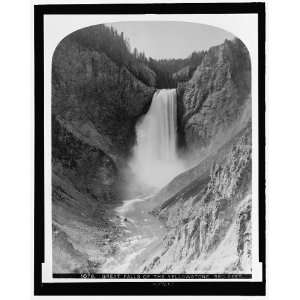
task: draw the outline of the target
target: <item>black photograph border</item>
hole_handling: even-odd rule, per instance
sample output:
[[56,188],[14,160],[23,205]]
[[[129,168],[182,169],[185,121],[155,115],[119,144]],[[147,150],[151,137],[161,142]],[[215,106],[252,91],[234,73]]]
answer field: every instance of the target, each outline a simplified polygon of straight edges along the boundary
[[[216,295],[233,295],[248,296],[265,295],[266,289],[266,265],[265,261],[266,251],[266,239],[265,230],[266,226],[265,173],[265,3],[251,3],[180,3],[168,4],[66,4],[34,5],[34,70],[35,74],[34,81],[35,109],[35,133],[34,190],[34,295]],[[56,14],[188,14],[258,14],[258,114],[259,118],[258,122],[259,168],[259,206],[259,260],[262,264],[262,282],[211,282],[207,281],[193,282],[154,282],[150,279],[146,282],[94,282],[52,283],[42,283],[42,264],[44,260],[45,248],[44,241],[45,237],[44,230],[44,202],[45,198],[44,191],[44,53],[44,15]]]

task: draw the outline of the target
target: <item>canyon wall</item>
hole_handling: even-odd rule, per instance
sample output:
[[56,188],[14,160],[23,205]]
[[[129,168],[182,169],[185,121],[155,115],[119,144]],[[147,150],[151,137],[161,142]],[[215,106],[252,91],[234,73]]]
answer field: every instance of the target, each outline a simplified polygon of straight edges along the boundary
[[139,271],[154,273],[251,273],[251,235],[251,206],[252,161],[251,138],[251,122],[238,136],[225,146],[227,151],[218,153],[216,160],[212,163],[208,173],[205,172],[192,181],[188,173],[182,176],[188,177],[190,182],[178,192],[155,208],[152,213],[158,217],[166,227],[168,232],[161,245],[146,261]]
[[220,46],[213,47],[206,52],[201,62],[187,81],[179,83],[178,89],[179,125],[180,145],[183,157],[193,157],[192,162],[193,167],[179,175],[154,196],[152,213],[160,219],[168,231],[161,245],[145,261],[139,272],[155,273],[251,273],[252,268],[251,235],[252,179],[251,72],[250,57],[246,48],[240,40],[236,39],[232,41],[226,41]]
[[[100,26],[95,26],[72,34],[63,39],[57,47],[53,56],[52,67],[52,203],[53,225],[53,252],[54,272],[73,272],[77,269],[84,271],[91,271],[96,265],[90,262],[87,253],[94,253],[100,249],[99,245],[108,233],[112,239],[119,232],[109,214],[111,207],[118,204],[120,200],[120,188],[122,180],[119,172],[125,164],[135,140],[135,124],[138,118],[148,110],[155,88],[150,85],[155,83],[155,73],[151,70],[137,61],[131,62],[131,70],[119,58],[123,58],[104,48],[97,47],[97,40],[106,39],[107,32]],[[134,75],[134,71],[143,70],[143,79],[148,79],[148,86]],[[113,250],[113,247],[102,247],[102,253],[99,258]],[[87,38],[82,39],[82,31]],[[121,47],[114,47],[119,51]],[[79,234],[83,237],[78,239]]]
[[185,82],[180,83],[178,89],[178,97],[180,132],[181,139],[188,150],[195,151],[201,150],[203,147],[207,147],[216,136],[224,134],[230,127],[236,126],[235,122],[239,119],[244,111],[247,101],[251,100],[251,66],[249,54],[247,49],[239,39],[235,39],[231,41],[227,40],[221,45],[210,48],[205,54],[200,63],[192,75],[191,79]]
[[[96,198],[101,199],[101,184],[105,190],[115,191],[113,184],[116,179],[117,170],[128,156],[135,141],[135,125],[137,118],[147,111],[155,89],[144,84],[131,73],[126,66],[118,64],[109,58],[107,54],[91,47],[82,41],[75,32],[64,39],[57,47],[53,56],[52,73],[52,141],[53,169],[57,175],[65,176],[81,191],[87,192]],[[87,28],[85,35],[89,36],[89,29],[93,34],[94,28]],[[154,76],[151,71],[149,76]]]

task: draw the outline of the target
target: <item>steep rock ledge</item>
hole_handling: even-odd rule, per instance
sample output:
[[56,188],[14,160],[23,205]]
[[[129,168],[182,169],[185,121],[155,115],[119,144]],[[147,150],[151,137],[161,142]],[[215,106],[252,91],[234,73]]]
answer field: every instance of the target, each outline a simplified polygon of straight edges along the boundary
[[[115,62],[103,51],[98,46],[97,42],[105,39],[107,33],[111,37],[112,33],[103,27],[95,26],[75,32],[63,39],[57,47],[53,56],[52,69],[52,130],[53,170],[63,179],[64,177],[78,190],[100,201],[117,199],[119,177],[118,174],[124,165],[132,147],[135,141],[135,124],[138,118],[148,110],[155,88],[148,86],[135,77],[121,61]],[[153,83],[155,79],[155,74],[137,61],[130,64],[135,71],[143,69],[143,76]]]
[[249,54],[247,49],[239,39],[235,39],[232,41],[226,40],[223,44],[210,48],[205,54],[200,64],[195,70],[191,79],[184,83],[179,83],[177,91],[178,91],[179,132],[181,144],[191,151],[197,151],[202,148],[208,146],[212,139],[232,126],[236,120],[240,118],[244,110],[245,104],[250,97],[251,100],[251,66]]
[[209,49],[204,55],[199,65],[192,74],[186,74],[185,79],[191,76],[186,82],[180,82],[177,88],[178,100],[178,123],[179,145],[182,151],[182,156],[186,157],[186,151],[192,159],[194,167],[176,177],[154,197],[153,202],[154,208],[152,212],[164,223],[168,231],[161,246],[146,261],[139,271],[149,273],[251,273],[251,184],[252,180],[251,127],[251,67],[249,54],[243,43],[238,38],[231,41],[226,40],[223,44]]
[[65,178],[82,193],[88,194],[96,200],[109,200],[115,198],[114,192],[116,189],[117,170],[112,159],[97,147],[88,144],[75,136],[62,125],[60,121],[53,117],[52,120],[53,142],[52,155],[52,165],[54,173],[61,178]]
[[141,269],[142,272],[161,273],[169,272],[173,273],[230,272],[234,273],[245,272],[251,272],[251,171],[252,167],[251,152],[251,128],[249,124],[237,141],[231,144],[231,149],[220,162],[213,164],[209,174],[196,179],[170,199],[156,208],[153,213],[158,216],[168,229],[162,245],[144,265]]
[[119,66],[106,55],[106,53],[87,48],[73,39],[71,34],[62,41],[56,49],[53,57],[52,76],[52,113],[64,121],[69,130],[76,132],[80,139],[84,139],[88,143],[101,149],[108,154],[112,156],[114,161],[127,156],[135,140],[135,135],[134,130],[136,119],[141,115],[146,112],[150,104],[155,88],[147,86],[133,76],[125,66]]
[[[119,62],[115,62],[108,54],[85,43],[76,32],[63,39],[55,50],[52,63],[52,186],[53,244],[53,272],[73,273],[78,272],[94,272],[117,248],[113,241],[119,236],[118,220],[111,212],[113,207],[117,205],[120,197],[119,189],[121,180],[120,171],[125,163],[135,140],[135,123],[140,116],[146,112],[150,104],[155,88],[147,85],[135,77],[127,67]],[[155,79],[153,71],[136,62],[133,67],[137,70],[143,70],[143,76],[153,83]],[[94,28],[85,30],[84,36],[91,38],[90,34],[94,32]],[[95,37],[104,39],[99,34]]]

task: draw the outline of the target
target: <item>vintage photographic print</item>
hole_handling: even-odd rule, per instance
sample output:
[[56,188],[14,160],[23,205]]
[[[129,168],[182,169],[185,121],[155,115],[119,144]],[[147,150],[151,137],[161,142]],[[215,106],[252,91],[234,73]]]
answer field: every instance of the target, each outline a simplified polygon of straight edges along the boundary
[[36,145],[35,256],[35,294],[69,295],[128,294],[261,295],[265,294],[264,104],[264,4],[104,5],[41,5],[35,7]]

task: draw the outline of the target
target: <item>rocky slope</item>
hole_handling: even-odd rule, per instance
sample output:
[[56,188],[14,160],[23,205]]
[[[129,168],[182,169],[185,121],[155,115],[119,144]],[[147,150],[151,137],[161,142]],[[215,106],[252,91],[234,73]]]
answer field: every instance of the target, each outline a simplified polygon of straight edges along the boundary
[[236,39],[232,41],[225,41],[222,45],[212,48],[205,52],[198,66],[187,81],[179,83],[177,88],[178,100],[178,120],[179,150],[189,170],[179,175],[156,195],[154,201],[158,203],[173,196],[181,189],[191,182],[204,174],[208,174],[212,164],[228,153],[233,140],[238,138],[243,130],[251,119],[251,81],[250,58],[247,50],[240,40]]
[[173,76],[181,75],[185,82],[180,83],[178,87],[179,126],[180,142],[183,158],[192,157],[186,164],[194,166],[175,178],[153,198],[153,212],[164,224],[168,231],[164,238],[162,245],[150,257],[145,258],[140,271],[148,273],[251,273],[251,186],[252,180],[251,165],[251,71],[250,58],[247,50],[240,40],[236,39],[208,50],[189,80],[187,68],[177,73]]
[[233,140],[226,155],[220,155],[217,162],[213,163],[208,174],[204,173],[174,195],[153,210],[153,214],[157,216],[165,225],[168,231],[160,248],[147,259],[141,269],[142,272],[151,273],[240,273],[251,273],[251,182],[252,175],[251,170],[252,166],[251,153],[251,128],[250,123],[240,134],[238,138]]
[[226,40],[222,45],[210,48],[205,54],[200,64],[194,72],[191,79],[184,83],[179,85],[178,92],[179,119],[181,140],[184,140],[184,145],[191,151],[198,150],[209,145],[211,140],[231,127],[235,125],[236,120],[239,119],[244,110],[244,105],[251,96],[251,66],[249,54],[247,49],[239,39],[235,39],[232,41]]
[[[114,61],[102,48],[93,47],[84,40],[81,35],[76,32],[63,39],[57,47],[53,56],[52,73],[52,158],[53,238],[54,272],[74,272],[74,270],[92,270],[99,262],[90,261],[91,253],[101,253],[100,258],[114,250],[113,244],[107,247],[104,236],[109,234],[111,239],[119,233],[115,223],[111,221],[110,211],[120,198],[119,191],[121,182],[120,171],[125,163],[135,139],[135,125],[137,118],[145,112],[150,104],[155,88],[147,85],[134,76],[134,71],[143,70],[143,76],[153,83],[156,75],[151,70],[137,62],[131,64],[131,70],[119,61]],[[93,34],[101,32],[100,27],[85,29],[85,34],[92,45],[96,45]],[[89,237],[89,241],[79,240],[80,233]],[[102,38],[98,33],[97,38]]]
[[60,43],[56,49],[53,57],[52,82],[52,110],[53,114],[66,122],[68,126],[69,130],[73,130],[79,137],[87,142],[100,148],[106,153],[110,153],[116,160],[118,156],[126,155],[134,142],[134,128],[136,120],[141,114],[145,113],[151,101],[154,92],[154,88],[149,87],[140,81],[124,66],[119,66],[108,57],[106,53],[97,51],[83,46],[76,40],[72,39],[72,35],[66,38]]

